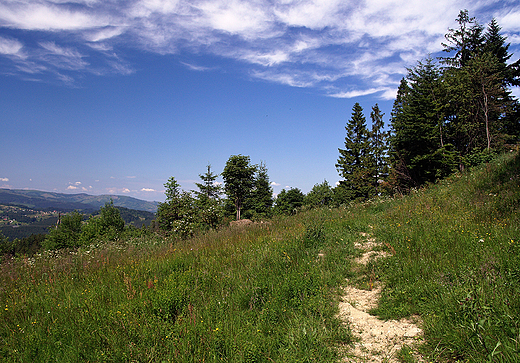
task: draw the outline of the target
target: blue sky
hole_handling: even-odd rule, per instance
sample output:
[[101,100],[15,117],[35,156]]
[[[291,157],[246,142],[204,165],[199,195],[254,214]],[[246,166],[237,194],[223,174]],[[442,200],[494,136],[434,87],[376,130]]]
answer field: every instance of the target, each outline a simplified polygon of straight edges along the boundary
[[148,200],[164,200],[164,183],[173,175],[187,191],[193,188],[209,162],[214,173],[220,173],[230,155],[249,155],[253,163],[265,162],[275,193],[289,187],[296,187],[307,193],[313,185],[326,179],[333,186],[339,179],[335,165],[345,134],[344,128],[355,102],[361,103],[368,121],[372,105],[379,103],[387,123],[399,81],[410,67],[429,55],[440,55],[444,33],[457,26],[455,20],[460,10],[465,9],[481,23],[486,25],[494,16],[511,44],[512,62],[520,56],[520,4],[516,1],[330,0],[48,0],[0,0],[0,187],[77,193],[126,195]]

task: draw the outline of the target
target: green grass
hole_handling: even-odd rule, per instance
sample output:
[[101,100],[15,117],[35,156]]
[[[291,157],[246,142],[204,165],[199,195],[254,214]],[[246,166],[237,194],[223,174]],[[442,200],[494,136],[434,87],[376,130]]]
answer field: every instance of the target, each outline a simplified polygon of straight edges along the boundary
[[[228,229],[183,242],[136,240],[120,246],[114,244],[70,254],[4,261],[1,266],[0,295],[1,306],[0,353],[4,361],[37,362],[62,361],[164,361],[187,362],[201,361],[256,362],[330,362],[336,359],[338,352],[332,347],[350,342],[349,332],[336,318],[335,291],[350,272],[348,256],[353,250],[348,224],[339,211],[314,211],[295,218],[284,218],[245,229]],[[325,259],[318,260],[318,253],[325,253]]]
[[377,270],[386,287],[376,313],[385,318],[396,318],[415,314],[422,315],[427,344],[425,348],[431,358],[439,361],[452,360],[476,362],[517,362],[520,351],[520,205],[520,157],[507,155],[470,173],[455,175],[433,187],[422,190],[406,198],[388,203],[386,211],[377,226],[376,236],[379,240],[387,242],[395,251],[395,255],[377,263]]
[[[337,300],[346,277],[362,286],[362,279],[379,278],[385,285],[379,307],[373,312],[384,318],[398,318],[417,314],[422,317],[425,336],[421,350],[430,362],[517,362],[520,346],[520,224],[518,211],[520,204],[520,157],[507,155],[470,173],[458,175],[406,197],[378,200],[345,208],[313,210],[240,229],[227,228],[185,241],[167,240],[157,237],[144,237],[86,248],[25,258],[5,259],[0,266],[0,358],[7,362],[101,362],[105,361],[164,362],[337,362],[341,356],[338,349],[351,343],[350,331],[337,319]],[[364,269],[352,270],[350,261],[357,253],[353,246],[360,232],[366,232],[377,238],[392,256],[371,263]],[[411,347],[404,347],[399,354],[402,362],[414,361]]]

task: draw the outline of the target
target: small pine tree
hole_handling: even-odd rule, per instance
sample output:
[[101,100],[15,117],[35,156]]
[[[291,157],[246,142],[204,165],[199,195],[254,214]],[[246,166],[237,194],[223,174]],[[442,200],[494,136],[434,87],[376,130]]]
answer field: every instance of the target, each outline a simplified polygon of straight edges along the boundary
[[323,183],[315,184],[309,193],[305,197],[305,205],[311,207],[319,207],[330,206],[333,202],[333,191],[327,180],[324,180]]
[[276,203],[274,209],[275,213],[278,214],[292,215],[297,213],[298,209],[300,209],[304,204],[304,199],[305,197],[301,190],[297,188],[291,188],[288,192],[284,189],[279,193],[276,199]]
[[247,203],[254,217],[258,217],[263,218],[271,216],[271,211],[273,203],[273,191],[269,181],[266,164],[262,161],[257,167],[252,193]]
[[216,180],[219,174],[214,174],[211,170],[211,166],[209,163],[207,166],[207,172],[204,174],[199,174],[199,176],[204,183],[195,183],[199,190],[200,191],[195,191],[195,194],[199,200],[211,199],[215,200],[219,197],[222,192],[222,188],[220,184],[216,184]]
[[193,233],[194,213],[194,200],[190,193],[180,189],[180,186],[174,177],[170,177],[167,183],[164,185],[166,189],[165,193],[166,197],[166,201],[159,204],[156,214],[156,220],[159,228],[165,231],[172,232],[183,237],[189,236]]
[[205,230],[218,227],[222,223],[223,211],[220,196],[222,192],[222,187],[215,182],[219,174],[213,174],[211,171],[211,165],[207,165],[207,173],[198,175],[204,183],[195,183],[199,189],[199,191],[195,191],[196,198],[195,205],[198,210],[197,213],[198,224],[201,229]]

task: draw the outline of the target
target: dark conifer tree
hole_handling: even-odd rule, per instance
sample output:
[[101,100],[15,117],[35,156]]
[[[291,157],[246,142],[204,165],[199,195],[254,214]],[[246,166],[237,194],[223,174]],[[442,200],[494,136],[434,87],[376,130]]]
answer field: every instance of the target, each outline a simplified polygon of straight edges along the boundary
[[384,124],[383,117],[384,115],[377,104],[372,107],[372,111],[370,115],[372,124],[372,127],[370,135],[370,141],[371,145],[370,152],[372,156],[373,168],[373,172],[374,186],[378,188],[379,183],[387,178],[388,174],[388,133],[384,129]]
[[484,44],[483,51],[490,53],[495,56],[499,66],[502,78],[507,86],[520,86],[520,60],[508,65],[507,63],[513,54],[509,53],[509,49],[510,43],[506,44],[506,38],[501,33],[501,28],[494,17],[488,25],[486,32],[484,35]]
[[484,28],[464,10],[460,12],[457,20],[459,27],[448,31],[444,47],[449,56],[440,59],[445,68],[439,68],[431,58],[410,69],[406,79],[402,80],[391,116],[390,156],[391,160],[391,185],[406,189],[445,177],[458,167],[462,170],[464,166],[474,165],[491,158],[494,149],[499,150],[504,143],[519,139],[520,129],[519,115],[520,105],[508,88],[512,85],[520,84],[520,61],[512,64],[507,64],[511,57],[505,37],[500,34],[500,27],[494,18],[484,34]]
[[349,200],[369,198],[375,194],[375,190],[373,184],[373,165],[372,156],[370,152],[370,140],[365,117],[361,106],[357,102],[353,107],[352,115],[345,128],[346,133],[344,149],[338,149],[340,156],[337,161],[336,168],[343,179],[338,187],[343,189],[343,194]]
[[440,94],[440,71],[431,58],[423,62],[419,62],[417,66],[409,70],[406,82],[402,82],[399,91],[398,98],[394,104],[391,121],[392,127],[391,148],[394,182],[400,187],[405,189],[441,178],[452,172],[456,164],[456,159],[451,146],[444,142],[443,115],[441,111]]
[[464,67],[469,60],[475,56],[480,50],[484,40],[483,33],[483,27],[477,23],[474,17],[469,17],[468,10],[461,10],[457,19],[459,25],[459,29],[449,29],[447,34],[445,35],[446,43],[442,43],[445,52],[450,53],[455,52],[452,57],[442,58],[443,62],[453,67],[459,68]]

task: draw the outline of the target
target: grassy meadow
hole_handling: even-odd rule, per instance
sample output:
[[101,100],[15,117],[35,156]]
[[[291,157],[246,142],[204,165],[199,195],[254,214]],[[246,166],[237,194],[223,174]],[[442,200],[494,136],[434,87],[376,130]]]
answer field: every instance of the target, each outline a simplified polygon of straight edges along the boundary
[[[183,241],[152,237],[143,237],[68,251],[50,252],[28,258],[3,259],[0,266],[0,358],[7,362],[120,362],[338,362],[342,351],[353,339],[347,326],[337,319],[337,301],[347,278],[367,288],[375,277],[385,285],[378,309],[372,312],[385,319],[421,315],[425,335],[420,349],[429,362],[516,362],[520,351],[520,158],[512,153],[469,172],[455,175],[435,185],[414,192],[409,196],[382,199],[335,209],[314,209],[241,228],[225,228]],[[361,232],[371,233],[391,256],[372,262],[363,270],[351,268],[351,258],[359,254],[353,247]],[[403,361],[413,361],[412,356],[401,355]]]

